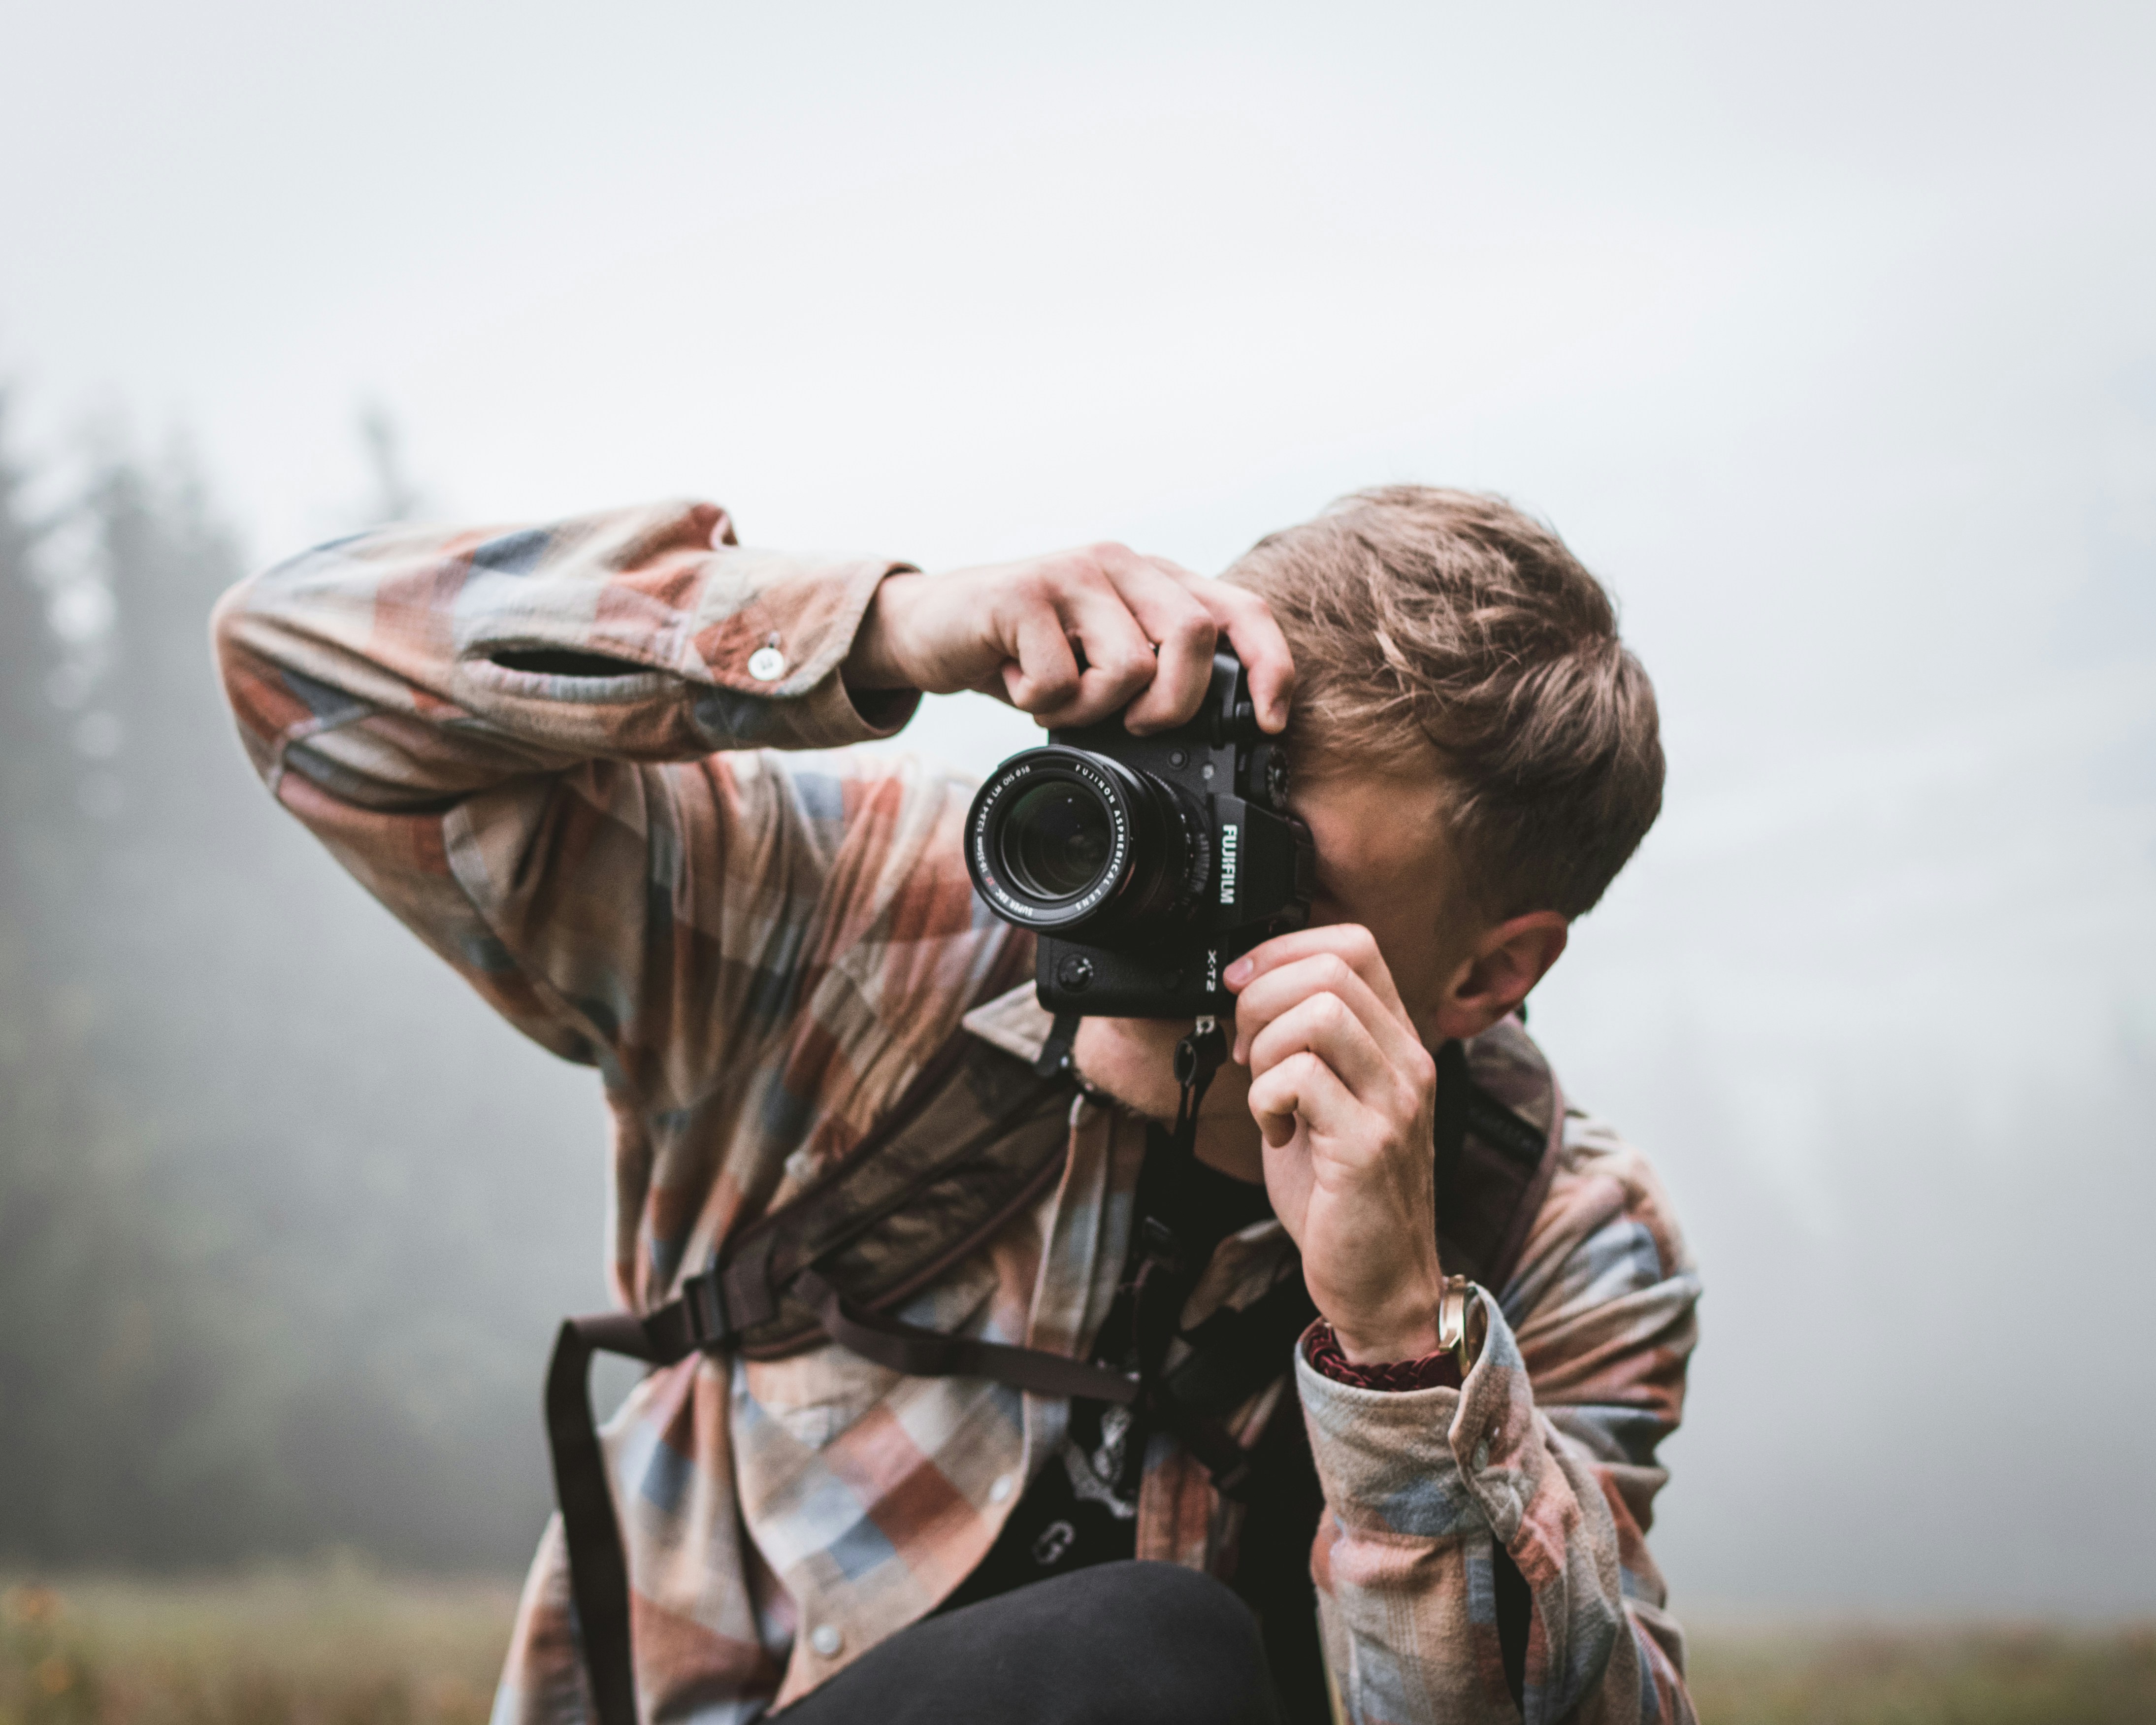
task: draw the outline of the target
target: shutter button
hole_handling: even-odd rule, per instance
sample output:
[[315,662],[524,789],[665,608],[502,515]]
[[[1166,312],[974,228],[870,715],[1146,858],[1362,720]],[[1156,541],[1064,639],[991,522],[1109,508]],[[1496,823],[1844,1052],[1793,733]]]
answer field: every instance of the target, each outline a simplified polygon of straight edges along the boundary
[[787,662],[784,655],[775,644],[768,644],[754,651],[747,659],[746,669],[751,677],[761,682],[773,682],[783,676],[787,669]]
[[811,1647],[817,1655],[828,1659],[836,1656],[843,1646],[843,1635],[837,1627],[829,1624],[817,1625],[809,1637]]

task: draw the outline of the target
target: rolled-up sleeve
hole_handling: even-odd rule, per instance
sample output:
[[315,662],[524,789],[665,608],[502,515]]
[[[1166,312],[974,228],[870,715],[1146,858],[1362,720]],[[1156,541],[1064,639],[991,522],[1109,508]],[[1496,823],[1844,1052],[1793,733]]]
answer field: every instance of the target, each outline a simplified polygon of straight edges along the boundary
[[740,747],[823,747],[890,735],[911,714],[913,697],[874,697],[865,711],[845,686],[840,670],[878,582],[899,565],[887,561],[806,558],[736,546],[722,510],[688,502],[615,511],[542,526],[459,530],[388,529],[310,550],[235,588],[218,605],[213,627],[225,686],[250,757],[275,790],[295,769],[331,793],[367,806],[401,807],[468,794],[525,773],[557,771],[588,760],[679,761]]
[[[1635,1150],[1585,1123],[1572,1122],[1565,1163],[1504,1298],[1481,1294],[1490,1330],[1482,1353],[1461,1388],[1383,1392],[1342,1384],[1318,1372],[1298,1348],[1296,1378],[1327,1508],[1312,1555],[1328,1664],[1349,1717],[1359,1722],[1587,1718],[1616,1722],[1690,1720],[1681,1635],[1666,1613],[1663,1584],[1644,1543],[1653,1497],[1666,1479],[1653,1450],[1677,1424],[1699,1284],[1650,1173]],[[1498,1625],[1499,1563],[1507,1559],[1525,1582],[1529,1602],[1521,1699],[1513,1702]]]
[[[740,547],[720,509],[696,502],[621,510],[536,527],[388,530],[314,549],[234,588],[214,614],[213,645],[245,750],[269,788],[354,875],[511,1022],[557,1054],[599,1068],[615,1124],[617,1287],[635,1305],[662,1296],[691,1244],[767,1194],[778,1159],[803,1142],[820,1155],[854,1129],[830,1098],[880,1093],[937,1045],[1005,956],[1009,931],[976,914],[953,834],[968,793],[956,779],[910,762],[783,755],[891,735],[909,718],[918,696],[850,691],[844,662],[889,560],[806,557]],[[716,1175],[706,1163],[713,1144],[755,1147],[756,1159]]]

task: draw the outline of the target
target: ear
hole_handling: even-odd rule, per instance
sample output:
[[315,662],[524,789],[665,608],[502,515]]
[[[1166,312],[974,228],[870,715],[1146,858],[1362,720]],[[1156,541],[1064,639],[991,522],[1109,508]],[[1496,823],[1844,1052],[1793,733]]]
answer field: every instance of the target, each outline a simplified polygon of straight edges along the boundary
[[1524,913],[1484,932],[1450,983],[1438,1009],[1435,1027],[1442,1036],[1466,1039],[1481,1034],[1516,1009],[1565,950],[1568,937],[1568,920],[1556,911]]

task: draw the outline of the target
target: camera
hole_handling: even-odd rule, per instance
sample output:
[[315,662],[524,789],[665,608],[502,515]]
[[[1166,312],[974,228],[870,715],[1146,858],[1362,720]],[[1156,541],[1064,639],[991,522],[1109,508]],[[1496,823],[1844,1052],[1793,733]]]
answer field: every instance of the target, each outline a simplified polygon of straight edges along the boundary
[[1288,812],[1286,747],[1258,726],[1240,660],[1225,649],[1216,653],[1204,705],[1182,726],[1144,737],[1130,734],[1119,716],[1091,726],[1050,731],[1049,742],[1005,759],[975,795],[966,819],[966,860],[975,890],[997,917],[1038,932],[1036,983],[1040,1004],[1052,1014],[1172,1019],[1227,1014],[1233,1004],[1220,973],[1235,957],[1271,936],[1306,926],[1314,891],[1316,855],[1308,828]]

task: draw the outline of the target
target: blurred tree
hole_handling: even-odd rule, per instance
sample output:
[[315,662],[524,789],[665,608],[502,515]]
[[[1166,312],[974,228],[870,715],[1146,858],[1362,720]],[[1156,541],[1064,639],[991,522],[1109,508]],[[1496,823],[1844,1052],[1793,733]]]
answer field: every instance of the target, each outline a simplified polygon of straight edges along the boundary
[[341,1543],[404,1563],[465,1567],[521,1558],[547,1509],[535,1390],[552,1319],[595,1296],[598,1178],[587,1187],[542,1176],[593,1152],[597,1137],[566,1131],[545,1060],[473,1004],[265,798],[240,757],[208,661],[207,615],[241,564],[182,452],[150,468],[123,454],[103,460],[70,506],[42,524],[27,518],[18,466],[0,459],[0,1556],[49,1563],[192,1563]]
[[245,1398],[231,1342],[189,1291],[189,1269],[159,1218],[140,1118],[101,1058],[116,1027],[111,992],[100,984],[105,935],[95,770],[112,741],[110,724],[62,711],[54,678],[68,668],[46,619],[56,597],[36,576],[41,531],[25,516],[23,481],[0,419],[0,1550],[49,1559],[86,1552],[131,1554],[264,1537],[275,1506],[246,1482],[264,1476],[234,1404]]

